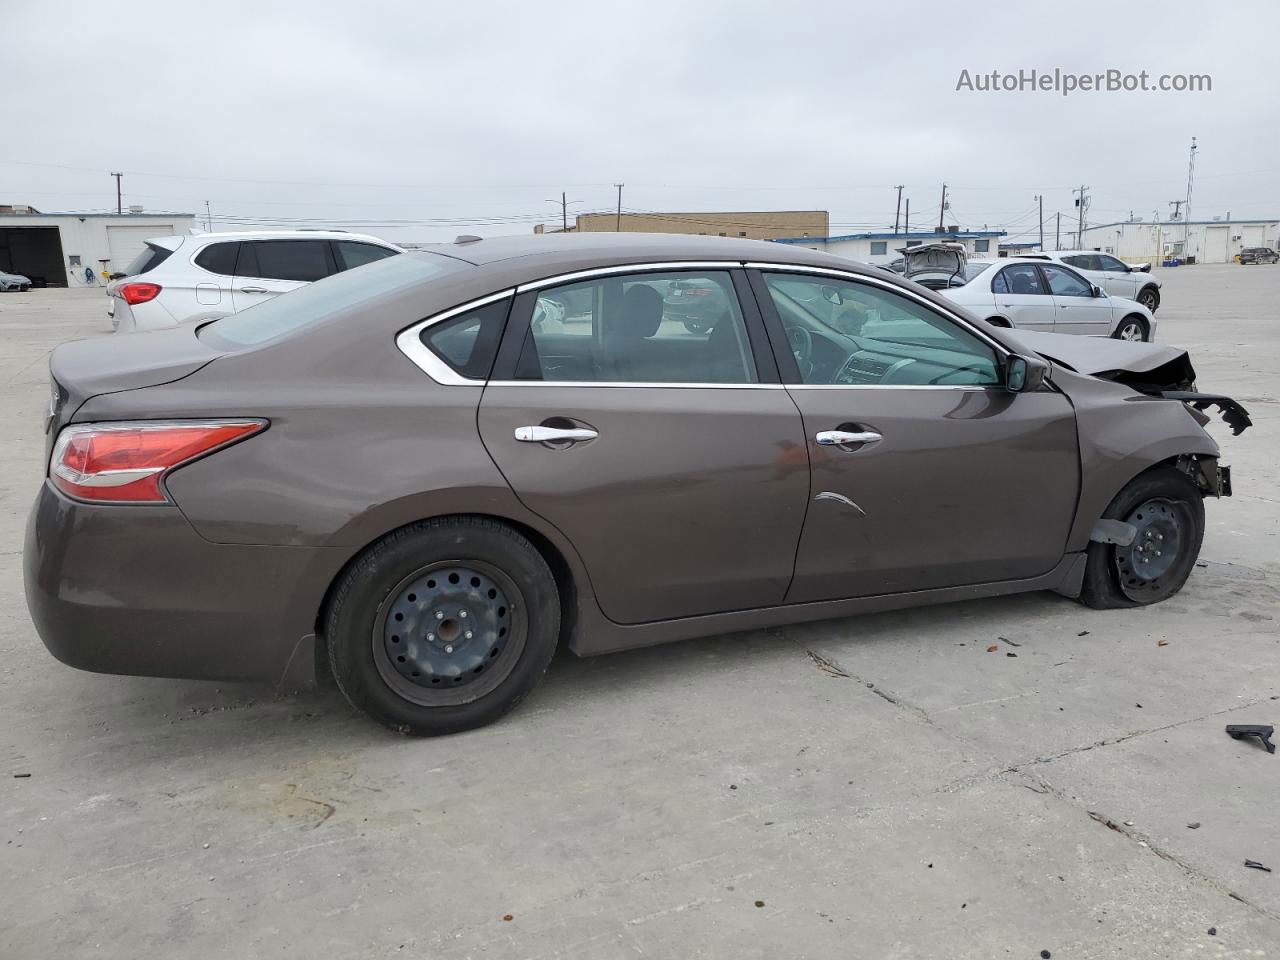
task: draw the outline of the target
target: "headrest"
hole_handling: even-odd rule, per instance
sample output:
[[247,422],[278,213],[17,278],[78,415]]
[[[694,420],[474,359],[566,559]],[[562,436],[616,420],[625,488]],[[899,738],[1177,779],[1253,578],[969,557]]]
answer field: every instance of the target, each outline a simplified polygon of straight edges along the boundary
[[622,321],[617,331],[620,336],[626,339],[644,339],[650,337],[658,331],[663,315],[663,297],[655,288],[644,284],[634,284],[625,293],[623,302]]

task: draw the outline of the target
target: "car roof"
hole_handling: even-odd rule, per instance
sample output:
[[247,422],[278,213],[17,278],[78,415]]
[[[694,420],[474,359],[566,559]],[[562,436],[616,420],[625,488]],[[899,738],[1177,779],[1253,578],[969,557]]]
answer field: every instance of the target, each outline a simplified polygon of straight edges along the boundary
[[585,233],[535,234],[456,241],[451,244],[433,244],[422,247],[423,252],[447,256],[478,266],[504,264],[515,266],[511,261],[524,261],[520,267],[552,269],[565,272],[615,264],[639,264],[647,262],[690,261],[761,262],[821,266],[870,275],[880,272],[866,264],[789,244],[780,244],[760,240],[680,234],[589,232]]

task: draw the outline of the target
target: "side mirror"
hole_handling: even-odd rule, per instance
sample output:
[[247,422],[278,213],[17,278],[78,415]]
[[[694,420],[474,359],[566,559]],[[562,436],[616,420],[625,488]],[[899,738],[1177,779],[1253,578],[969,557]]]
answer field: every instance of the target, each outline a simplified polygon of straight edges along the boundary
[[1005,373],[1005,388],[1012,393],[1031,392],[1040,388],[1045,381],[1049,368],[1048,364],[1040,358],[1011,355],[1008,360]]
[[1098,298],[1106,296],[1105,292],[1098,284],[1091,284],[1091,294],[1093,298]]

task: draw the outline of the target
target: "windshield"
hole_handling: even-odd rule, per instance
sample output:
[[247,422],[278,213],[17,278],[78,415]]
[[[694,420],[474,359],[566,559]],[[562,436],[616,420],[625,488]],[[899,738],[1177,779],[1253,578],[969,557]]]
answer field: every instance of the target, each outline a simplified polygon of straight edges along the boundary
[[358,304],[412,287],[442,275],[459,271],[470,265],[458,260],[428,253],[393,256],[331,276],[259,304],[242,312],[216,320],[200,328],[198,336],[216,346],[231,347],[253,346],[294,333],[301,329],[327,320]]

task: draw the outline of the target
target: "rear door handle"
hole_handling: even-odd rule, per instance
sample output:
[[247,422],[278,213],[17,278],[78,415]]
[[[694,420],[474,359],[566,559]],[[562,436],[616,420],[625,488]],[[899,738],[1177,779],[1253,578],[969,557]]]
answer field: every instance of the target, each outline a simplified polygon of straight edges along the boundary
[[818,432],[815,437],[817,444],[827,446],[841,446],[851,444],[872,444],[883,439],[882,435],[874,431],[854,432],[835,430]]
[[517,441],[528,442],[583,441],[595,439],[599,436],[597,431],[589,428],[557,428],[538,425],[515,427],[514,436]]
[[241,287],[241,292],[248,293],[267,293],[271,292],[266,288],[254,286]]

